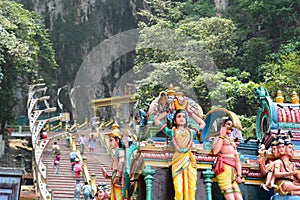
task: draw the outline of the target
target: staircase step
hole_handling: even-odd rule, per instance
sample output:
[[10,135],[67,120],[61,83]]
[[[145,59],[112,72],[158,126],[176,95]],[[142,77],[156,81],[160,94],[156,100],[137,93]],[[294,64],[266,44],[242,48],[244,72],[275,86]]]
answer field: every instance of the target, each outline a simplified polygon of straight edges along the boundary
[[[65,140],[63,139],[58,140],[53,138],[48,144],[43,154],[42,158],[43,162],[47,167],[47,188],[53,190],[53,200],[69,200],[74,199],[74,192],[76,180],[75,175],[76,174],[71,172],[71,164],[69,158],[70,148],[65,145]],[[106,152],[105,148],[101,146],[99,140],[96,143],[96,148],[94,153],[90,153],[88,149],[88,145],[86,145],[85,150],[83,157],[87,157],[87,163],[89,174],[96,173],[96,183],[106,183],[110,188],[110,180],[105,179],[102,175],[101,167],[105,167],[109,174],[111,172],[110,167],[111,161],[111,157]],[[53,167],[54,157],[52,157],[52,146],[55,140],[60,147],[61,159],[59,169],[59,173],[55,175],[55,168]],[[82,132],[89,138],[90,129],[88,129],[83,131],[78,131],[80,136]],[[52,136],[59,133],[50,132],[52,133],[48,133],[48,136]],[[83,177],[80,177],[81,183],[85,183]]]

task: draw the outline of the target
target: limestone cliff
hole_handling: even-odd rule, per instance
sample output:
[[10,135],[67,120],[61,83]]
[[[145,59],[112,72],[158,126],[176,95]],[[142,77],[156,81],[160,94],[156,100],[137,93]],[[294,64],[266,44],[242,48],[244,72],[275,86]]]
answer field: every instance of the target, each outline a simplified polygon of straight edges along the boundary
[[[59,65],[59,69],[50,75],[58,87],[66,85],[69,94],[79,69],[87,55],[98,45],[105,40],[117,34],[137,27],[137,10],[142,7],[142,0],[52,0],[14,0],[23,4],[25,8],[36,11],[44,17],[46,26],[49,28],[56,53],[56,59]],[[121,75],[125,73],[132,68],[136,52],[132,51],[114,60],[107,70],[98,78],[101,85],[101,90],[98,90],[98,96],[109,96],[113,89],[115,81],[119,79]],[[68,108],[66,111],[72,108]],[[70,102],[68,106],[70,107]]]

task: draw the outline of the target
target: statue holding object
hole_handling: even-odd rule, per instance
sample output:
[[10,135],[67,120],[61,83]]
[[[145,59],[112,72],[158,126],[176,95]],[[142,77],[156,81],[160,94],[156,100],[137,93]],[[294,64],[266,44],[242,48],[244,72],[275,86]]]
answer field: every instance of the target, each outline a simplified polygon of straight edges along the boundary
[[155,125],[160,127],[163,132],[170,138],[172,139],[174,145],[175,151],[172,160],[172,174],[175,193],[175,200],[194,200],[195,198],[196,187],[197,177],[197,172],[196,161],[193,154],[190,150],[193,142],[192,136],[196,130],[191,129],[187,128],[187,114],[196,121],[199,125],[198,131],[205,128],[205,122],[198,116],[189,110],[188,104],[182,92],[180,99],[174,99],[173,105],[175,114],[174,115],[172,124],[172,128],[168,128],[166,124],[162,124],[160,120],[164,118],[168,115],[168,110],[162,113],[153,119]]
[[111,176],[109,175],[104,167],[102,167],[102,173],[105,178],[111,180],[111,200],[122,200],[125,195],[124,195],[122,191],[123,187],[124,175],[124,171],[125,151],[125,146],[122,140],[122,134],[119,128],[118,124],[113,124],[112,127],[112,131],[108,134],[111,148],[115,150],[115,154],[113,157],[111,167],[112,171],[112,175]]

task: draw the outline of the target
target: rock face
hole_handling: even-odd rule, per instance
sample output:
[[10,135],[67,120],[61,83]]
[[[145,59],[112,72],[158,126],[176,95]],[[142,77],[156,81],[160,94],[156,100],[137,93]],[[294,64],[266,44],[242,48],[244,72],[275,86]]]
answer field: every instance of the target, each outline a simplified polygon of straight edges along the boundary
[[[64,104],[66,111],[71,111],[71,105],[68,98],[78,71],[84,60],[93,49],[107,39],[115,35],[125,31],[137,28],[137,15],[138,9],[142,7],[142,0],[52,0],[14,0],[24,5],[25,9],[33,10],[39,13],[44,17],[45,23],[51,34],[51,39],[53,43],[59,68],[50,75],[53,79],[53,83],[56,83],[57,87],[66,86],[68,95],[65,95],[65,99],[61,100]],[[114,84],[122,75],[132,68],[136,52],[132,51],[114,59],[101,76],[98,83],[101,86],[97,96],[110,96],[115,85]]]
[[227,6],[229,2],[227,1],[229,0],[214,0],[215,6],[217,10],[224,10]]

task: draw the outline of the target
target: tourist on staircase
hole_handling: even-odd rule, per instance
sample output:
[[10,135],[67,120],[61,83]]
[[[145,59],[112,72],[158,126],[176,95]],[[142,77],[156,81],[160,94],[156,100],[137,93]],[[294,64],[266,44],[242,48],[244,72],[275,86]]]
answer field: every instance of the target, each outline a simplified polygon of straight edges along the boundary
[[61,160],[60,155],[60,153],[57,153],[57,154],[54,161],[55,170],[55,174],[58,174],[59,172],[60,158]]
[[52,146],[52,157],[56,157],[57,154],[60,153],[60,148],[58,144],[56,143],[58,142],[54,142]]
[[71,138],[69,131],[66,135],[66,147],[70,147],[70,136]]
[[76,181],[74,195],[74,200],[80,200],[81,191],[82,189],[80,181],[80,179],[77,179]]
[[88,141],[89,143],[89,152],[94,153],[95,147],[96,137],[95,139],[94,134],[91,134],[91,136]]
[[76,158],[75,161],[74,170],[76,175],[76,179],[78,179],[82,170],[83,162],[82,164],[78,158]]
[[80,145],[80,154],[83,155],[86,141],[88,140],[86,138],[83,133],[78,140],[78,142]]
[[70,156],[69,154],[71,165],[71,170],[73,174],[74,172],[75,159],[77,158],[76,150],[72,150],[72,152],[70,152]]
[[83,193],[84,197],[84,200],[90,200],[94,199],[94,195],[92,187],[87,183],[89,182],[85,182],[85,184],[82,188]]

